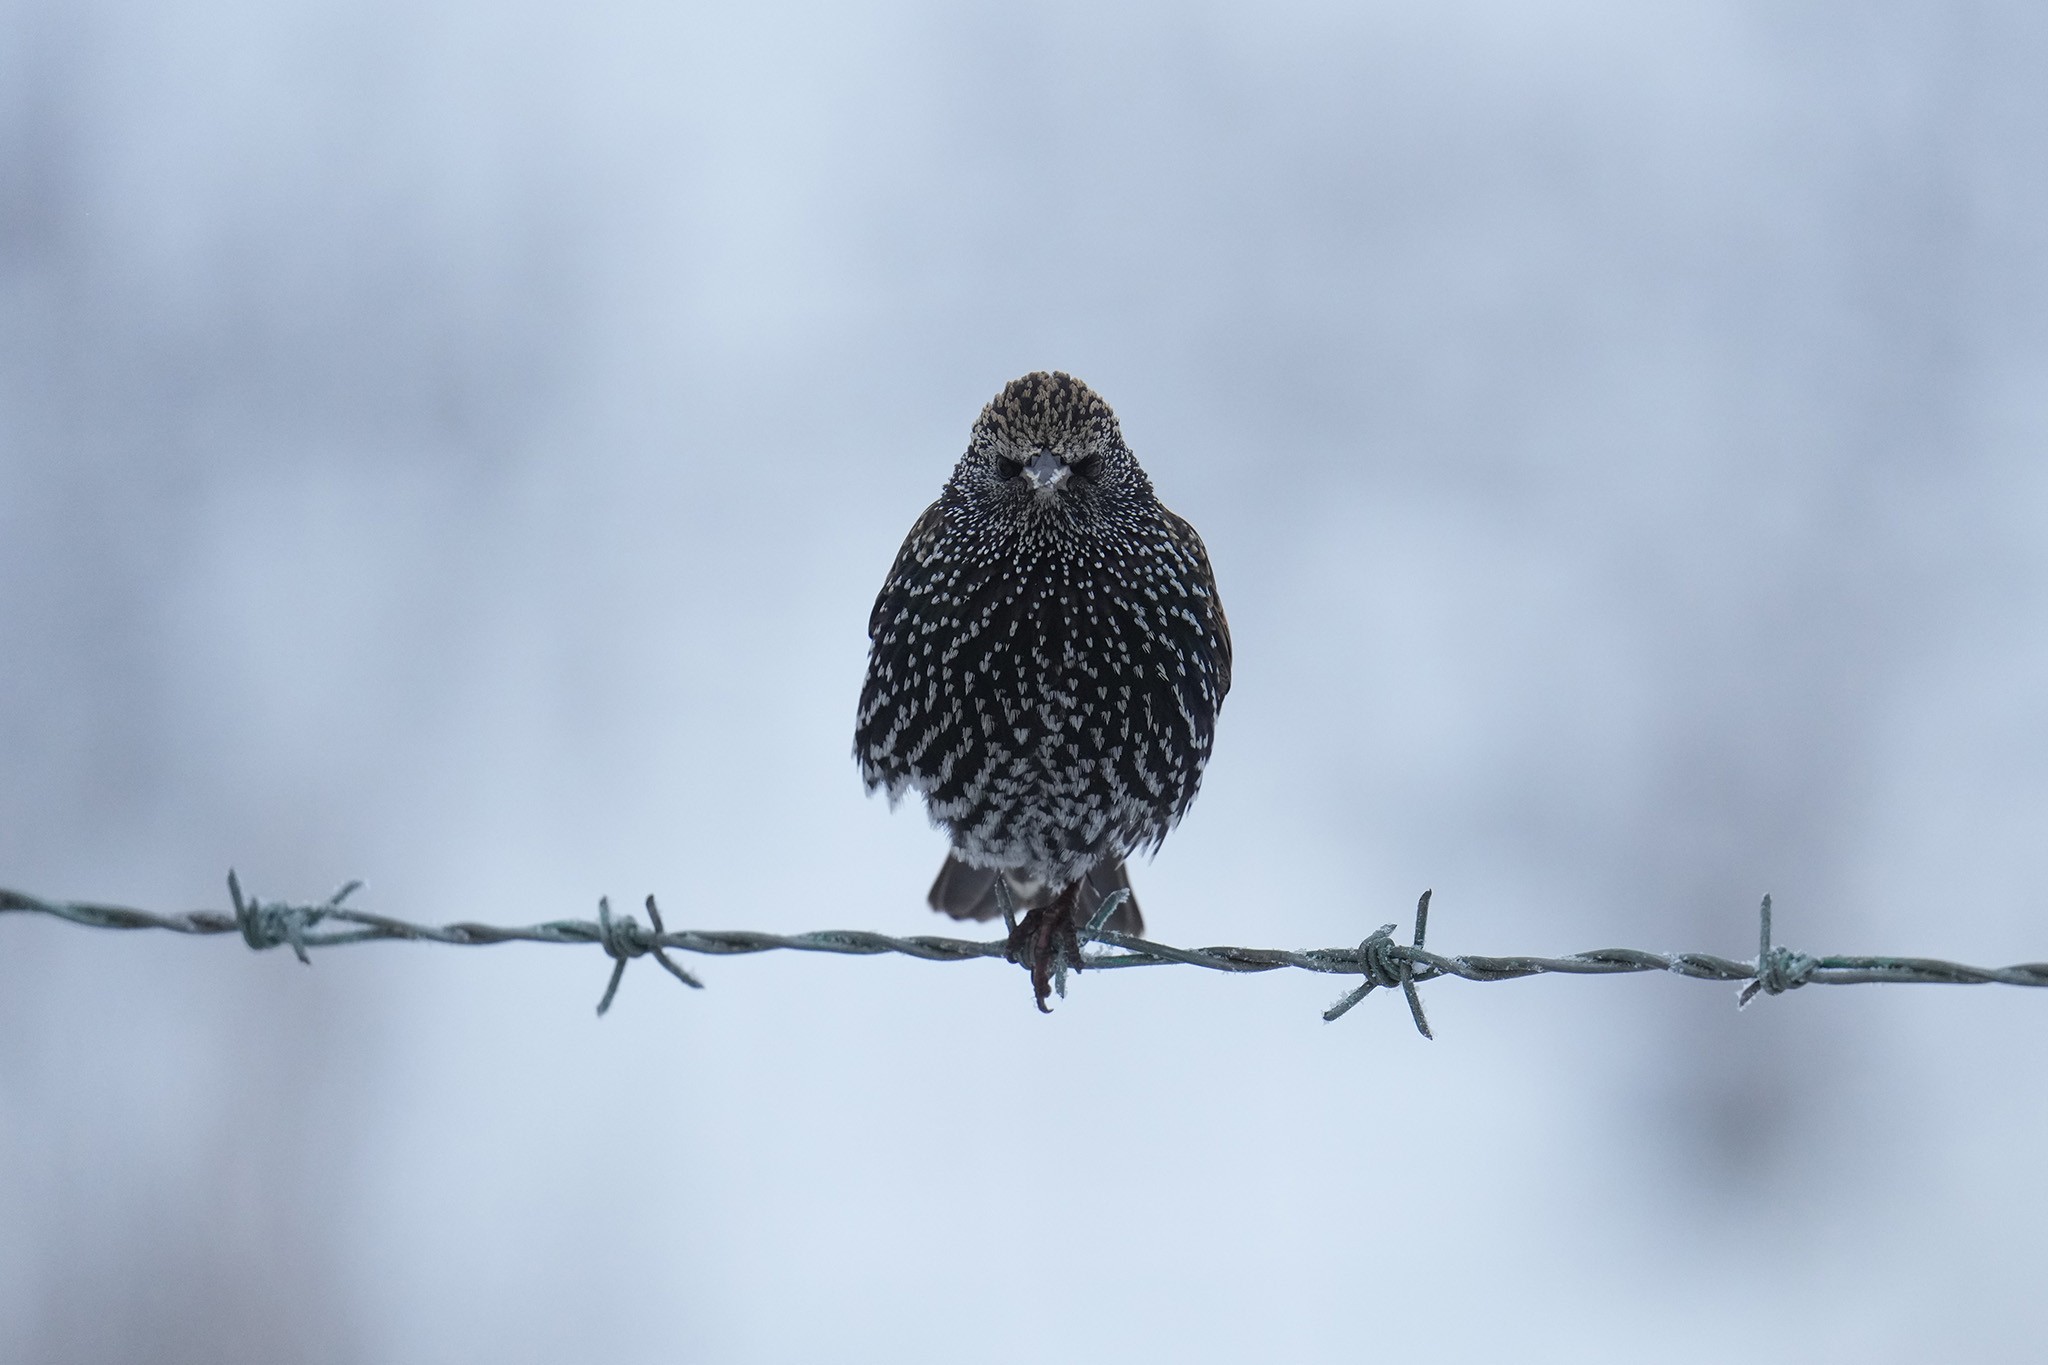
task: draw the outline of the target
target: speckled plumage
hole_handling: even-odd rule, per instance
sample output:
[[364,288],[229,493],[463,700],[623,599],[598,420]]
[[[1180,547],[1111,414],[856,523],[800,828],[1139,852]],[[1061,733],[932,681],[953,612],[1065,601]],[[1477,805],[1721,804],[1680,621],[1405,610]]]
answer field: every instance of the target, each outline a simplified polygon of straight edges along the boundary
[[[853,747],[869,790],[922,793],[932,819],[949,833],[954,850],[932,891],[933,905],[959,918],[997,914],[992,873],[1001,872],[1024,908],[1062,898],[1084,918],[1108,891],[1128,885],[1121,860],[1136,851],[1156,849],[1196,796],[1230,678],[1231,641],[1205,549],[1194,529],[1159,503],[1105,402],[1081,381],[1060,373],[1034,373],[1012,382],[984,409],[947,486],[913,526],[886,578],[870,618],[871,651]],[[1143,926],[1131,901],[1110,924],[1136,933]]]

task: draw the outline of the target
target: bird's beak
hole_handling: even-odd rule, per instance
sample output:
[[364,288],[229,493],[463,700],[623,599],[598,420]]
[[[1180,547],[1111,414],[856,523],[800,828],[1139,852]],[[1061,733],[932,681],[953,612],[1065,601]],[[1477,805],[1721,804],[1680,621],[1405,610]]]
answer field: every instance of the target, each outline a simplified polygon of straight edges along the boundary
[[1035,492],[1045,495],[1057,490],[1066,480],[1069,474],[1069,467],[1055,455],[1049,452],[1040,452],[1025,465],[1023,473]]

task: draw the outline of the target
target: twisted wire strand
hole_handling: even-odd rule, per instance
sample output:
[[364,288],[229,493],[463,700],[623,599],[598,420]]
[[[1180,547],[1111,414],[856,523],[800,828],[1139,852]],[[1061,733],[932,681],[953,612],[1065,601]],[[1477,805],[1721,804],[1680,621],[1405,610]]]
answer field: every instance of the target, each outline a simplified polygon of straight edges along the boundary
[[[1401,989],[1419,1034],[1432,1037],[1416,987],[1441,976],[1488,983],[1545,974],[1602,975],[1665,972],[1700,980],[1745,983],[1738,1004],[1808,986],[1892,983],[2048,987],[2048,962],[1988,968],[1924,957],[1809,955],[1771,943],[1771,897],[1761,904],[1759,956],[1746,962],[1704,953],[1661,953],[1629,948],[1602,948],[1559,956],[1442,954],[1422,946],[1431,892],[1419,900],[1412,943],[1395,943],[1392,924],[1382,926],[1354,948],[1287,950],[1225,946],[1182,948],[1106,929],[1107,913],[1099,913],[1080,936],[1098,948],[1073,966],[1088,971],[1178,964],[1226,972],[1253,973],[1289,969],[1365,978],[1324,1013],[1326,1021],[1340,1017],[1377,988]],[[745,930],[668,930],[652,895],[644,902],[651,924],[614,912],[601,898],[597,920],[565,919],[518,927],[478,923],[418,924],[344,904],[362,883],[350,882],[322,903],[266,902],[245,894],[235,873],[229,872],[232,913],[208,910],[168,913],[91,902],[56,901],[0,888],[0,912],[35,913],[90,927],[125,930],[153,929],[191,935],[240,934],[253,950],[287,946],[306,964],[311,950],[386,939],[477,946],[506,943],[597,944],[614,962],[598,1014],[608,1011],[629,961],[649,955],[687,986],[703,983],[666,956],[669,950],[724,957],[782,950],[866,956],[894,954],[933,962],[1007,957],[1008,943],[922,935],[901,937],[861,930],[829,930],[789,935]]]

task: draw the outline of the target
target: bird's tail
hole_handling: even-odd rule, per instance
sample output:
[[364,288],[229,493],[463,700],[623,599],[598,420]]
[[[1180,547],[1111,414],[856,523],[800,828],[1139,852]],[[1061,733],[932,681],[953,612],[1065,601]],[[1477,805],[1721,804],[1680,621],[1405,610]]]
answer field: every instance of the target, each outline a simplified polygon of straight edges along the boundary
[[[1061,888],[1030,882],[1002,870],[970,866],[949,853],[927,897],[932,908],[955,919],[990,920],[1001,914],[996,888],[997,876],[1007,877],[1016,910],[1025,911],[1051,904]],[[1106,896],[1119,889],[1129,891],[1130,883],[1123,859],[1115,858],[1096,865],[1080,878],[1076,888],[1075,919],[1084,927]],[[1125,934],[1142,935],[1145,924],[1134,896],[1128,896],[1112,914],[1104,927]]]

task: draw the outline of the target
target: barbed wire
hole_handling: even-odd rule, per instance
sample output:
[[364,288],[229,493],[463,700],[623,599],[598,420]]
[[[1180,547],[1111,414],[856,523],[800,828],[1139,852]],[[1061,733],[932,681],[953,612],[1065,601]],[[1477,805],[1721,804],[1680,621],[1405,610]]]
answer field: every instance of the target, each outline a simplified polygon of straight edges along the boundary
[[[2048,962],[1989,968],[1934,959],[1881,956],[1814,956],[1772,944],[1772,897],[1760,902],[1758,958],[1744,962],[1704,953],[1667,954],[1620,947],[1553,956],[1443,955],[1424,948],[1431,891],[1419,898],[1411,943],[1394,942],[1395,923],[1384,924],[1353,948],[1283,950],[1239,947],[1181,948],[1110,930],[1104,924],[1128,891],[1106,899],[1077,937],[1084,949],[1076,960],[1062,953],[1053,965],[1055,985],[1064,998],[1066,972],[1180,964],[1239,974],[1291,969],[1364,978],[1321,1016],[1334,1022],[1378,988],[1400,989],[1419,1034],[1433,1038],[1417,987],[1442,976],[1487,983],[1545,974],[1602,975],[1666,972],[1698,980],[1743,982],[1737,1006],[1747,1006],[1759,993],[1776,995],[1807,986],[1891,983],[2048,987]],[[865,956],[895,954],[926,961],[1015,960],[1008,939],[970,940],[933,936],[900,937],[860,930],[831,930],[791,935],[741,930],[667,930],[653,895],[644,901],[650,922],[612,912],[608,898],[600,898],[596,920],[559,920],[521,927],[479,923],[417,924],[344,904],[363,884],[352,880],[322,903],[264,901],[246,894],[233,870],[227,882],[234,911],[163,913],[99,903],[51,900],[0,888],[0,912],[38,913],[89,927],[123,930],[155,929],[190,935],[239,934],[254,951],[286,946],[310,966],[309,950],[390,939],[472,946],[512,943],[599,944],[614,963],[597,1014],[609,1011],[630,960],[648,955],[685,985],[700,989],[703,983],[668,956],[670,950],[724,957],[783,950]]]

